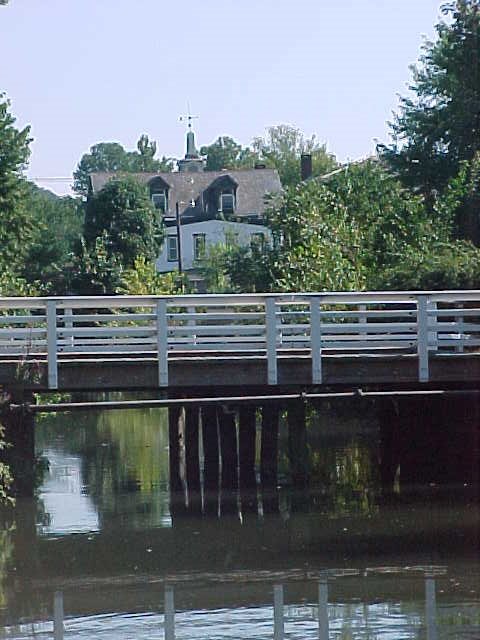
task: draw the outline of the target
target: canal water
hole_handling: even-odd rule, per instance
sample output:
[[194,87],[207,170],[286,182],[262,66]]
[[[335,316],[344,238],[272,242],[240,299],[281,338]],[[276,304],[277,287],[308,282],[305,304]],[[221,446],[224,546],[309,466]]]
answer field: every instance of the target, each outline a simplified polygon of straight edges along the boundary
[[[18,500],[15,512],[3,513],[0,531],[0,638],[53,638],[54,594],[63,594],[65,639],[155,639],[165,637],[165,586],[174,590],[176,639],[270,639],[282,632],[274,626],[274,592],[283,586],[283,637],[298,640],[319,637],[319,582],[327,587],[328,637],[335,640],[480,639],[479,491],[471,473],[462,474],[465,457],[447,433],[434,447],[417,450],[416,463],[428,471],[417,484],[401,482],[401,467],[396,472],[392,491],[381,490],[379,414],[356,405],[328,406],[308,412],[309,489],[293,490],[290,483],[285,422],[281,422],[277,489],[257,493],[247,510],[236,496],[229,496],[235,507],[222,512],[222,499],[209,517],[172,508],[169,486],[168,417],[166,409],[65,414],[36,419],[36,453],[48,462],[35,500]],[[461,470],[458,474],[445,467],[450,464]]]

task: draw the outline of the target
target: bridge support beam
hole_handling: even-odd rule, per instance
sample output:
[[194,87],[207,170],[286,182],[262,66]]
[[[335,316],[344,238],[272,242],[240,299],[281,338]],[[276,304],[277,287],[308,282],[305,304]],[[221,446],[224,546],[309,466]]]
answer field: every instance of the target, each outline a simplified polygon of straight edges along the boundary
[[218,415],[221,456],[221,510],[222,514],[232,513],[236,513],[237,509],[238,473],[237,434],[235,419],[235,414],[231,412],[227,412],[224,407],[220,407]]
[[218,516],[219,471],[219,454],[218,431],[217,407],[212,405],[204,405],[201,410],[202,433],[204,461],[204,515]]
[[[35,446],[34,423],[34,414],[28,410],[27,403],[31,405],[34,401],[33,394],[23,391],[11,390],[6,394],[9,399],[0,410],[0,420],[4,429],[4,437],[9,446],[0,451],[0,460],[9,466],[13,480],[13,484],[10,490],[13,495],[24,497],[33,497],[35,487]],[[10,408],[10,402],[22,405],[14,410]]]
[[307,445],[306,422],[306,406],[302,399],[293,403],[289,406],[287,411],[288,431],[288,446],[290,467],[292,484],[295,489],[302,490],[306,488],[308,484],[308,458]]
[[170,494],[170,510],[172,518],[185,514],[185,492],[184,483],[182,480],[182,458],[184,461],[183,441],[182,441],[184,429],[184,419],[182,407],[178,406],[168,408],[169,440],[169,472]]
[[185,407],[185,448],[186,470],[189,512],[194,513],[201,513],[200,473],[199,450],[199,407]]
[[241,498],[242,513],[248,512],[257,514],[258,510],[257,491],[255,469],[256,437],[256,407],[252,406],[242,406],[239,411],[239,478]]
[[278,406],[272,405],[263,405],[262,410],[261,447],[261,467],[260,472],[261,478],[263,513],[278,513],[279,505],[277,484],[278,456],[278,440],[280,411]]

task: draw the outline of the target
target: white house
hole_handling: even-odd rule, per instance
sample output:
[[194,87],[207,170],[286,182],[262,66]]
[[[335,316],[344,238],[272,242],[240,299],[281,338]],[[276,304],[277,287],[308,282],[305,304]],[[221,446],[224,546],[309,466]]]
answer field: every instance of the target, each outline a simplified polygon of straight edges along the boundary
[[[167,272],[179,269],[187,271],[194,270],[198,260],[209,246],[234,240],[242,245],[268,239],[269,232],[263,223],[265,208],[265,195],[281,192],[281,185],[278,172],[259,164],[253,169],[212,171],[205,171],[205,162],[196,151],[193,131],[189,130],[187,134],[187,149],[185,158],[178,161],[179,170],[175,172],[147,173],[135,174],[136,179],[147,186],[153,203],[163,216],[166,229],[166,239],[161,253],[156,263],[158,271]],[[107,182],[120,174],[108,172],[90,174],[91,193],[95,194],[103,188]],[[180,248],[178,241],[180,234]]]
[[[215,219],[200,221],[180,226],[180,242],[181,264],[182,270],[191,270],[198,266],[198,261],[202,259],[209,247],[216,244],[227,244],[231,242],[244,246],[256,242],[262,243],[269,239],[270,235],[269,229],[263,225],[226,221]],[[161,253],[156,262],[157,271],[165,273],[179,268],[178,231],[176,227],[167,227],[164,244]]]

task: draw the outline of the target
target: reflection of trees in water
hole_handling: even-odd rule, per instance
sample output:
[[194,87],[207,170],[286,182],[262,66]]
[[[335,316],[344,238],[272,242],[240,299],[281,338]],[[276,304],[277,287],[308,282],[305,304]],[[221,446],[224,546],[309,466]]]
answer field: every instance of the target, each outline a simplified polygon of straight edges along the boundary
[[[339,516],[352,513],[367,514],[377,509],[375,501],[380,488],[377,451],[378,429],[375,411],[371,405],[362,405],[343,400],[342,402],[326,402],[320,407],[309,407],[306,414],[308,458],[311,490],[311,506],[316,510]],[[281,477],[288,477],[288,459],[285,424],[282,424],[279,469]]]
[[82,471],[83,481],[98,510],[102,527],[118,525],[118,520],[125,520],[129,526],[154,525],[160,523],[166,512],[166,498],[160,499],[159,490],[165,487],[168,479],[168,430],[166,410],[129,410],[125,411],[108,411],[100,413],[77,413],[67,416],[60,414],[43,423],[38,446],[44,448],[46,443],[56,442],[61,437],[61,447],[68,452],[82,457]]
[[6,607],[7,603],[7,598],[5,590],[5,583],[8,571],[13,560],[14,549],[13,534],[15,527],[15,525],[11,523],[5,523],[0,526],[0,609]]

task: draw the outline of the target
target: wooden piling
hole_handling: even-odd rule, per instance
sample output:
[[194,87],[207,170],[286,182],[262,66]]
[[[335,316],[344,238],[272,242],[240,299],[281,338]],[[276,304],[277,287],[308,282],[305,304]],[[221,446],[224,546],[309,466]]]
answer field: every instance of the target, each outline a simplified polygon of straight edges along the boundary
[[279,507],[278,491],[277,487],[278,481],[277,475],[278,465],[278,446],[279,424],[280,410],[277,405],[269,404],[262,407],[260,471],[263,513],[278,513]]
[[201,513],[200,474],[199,447],[199,408],[190,406],[185,409],[185,445],[186,473],[188,493],[188,508],[190,513]]
[[257,491],[255,469],[256,435],[256,407],[252,406],[242,406],[239,411],[239,478],[242,512],[258,513]]
[[185,515],[185,488],[182,480],[181,465],[181,459],[184,457],[181,450],[183,447],[182,437],[183,429],[183,409],[179,406],[175,406],[168,409],[169,439],[169,471],[170,493],[170,512],[173,519],[177,516]]
[[231,513],[235,513],[237,509],[238,471],[237,436],[235,420],[235,414],[231,412],[227,412],[224,407],[220,407],[218,413],[221,461],[221,494],[222,498],[221,510],[222,514]]
[[301,490],[305,489],[308,484],[308,459],[306,425],[306,407],[304,402],[300,400],[289,405],[287,413],[288,429],[288,445],[291,479],[293,488]]
[[219,451],[218,434],[217,407],[213,405],[207,405],[202,407],[201,412],[202,433],[203,443],[204,465],[203,477],[204,481],[204,514],[216,516],[218,511],[219,475],[220,470],[219,465]]
[[401,449],[401,444],[400,440],[401,432],[401,426],[400,407],[398,401],[388,399],[378,401],[378,410],[380,433],[380,477],[382,489],[387,494],[393,491],[395,476],[400,463]]

